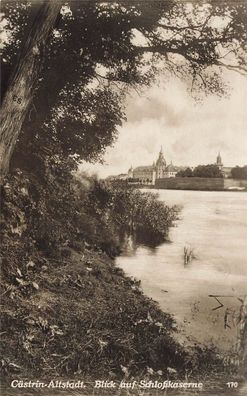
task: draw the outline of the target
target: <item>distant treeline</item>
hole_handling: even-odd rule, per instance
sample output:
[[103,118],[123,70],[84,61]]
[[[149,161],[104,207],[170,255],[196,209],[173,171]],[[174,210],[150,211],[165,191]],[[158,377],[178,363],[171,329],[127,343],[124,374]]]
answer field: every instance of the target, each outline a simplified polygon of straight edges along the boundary
[[231,174],[233,179],[238,179],[247,180],[247,165],[246,165],[242,167],[237,166],[235,167],[231,170]]
[[176,177],[193,177],[212,178],[223,178],[223,174],[216,164],[209,164],[207,165],[200,165],[194,168],[193,170],[189,167],[184,170],[179,171],[176,175]]
[[[222,178],[223,174],[216,164],[210,164],[206,165],[200,165],[193,169],[193,170],[189,167],[183,170],[179,171],[176,175],[176,177],[193,177],[214,178]],[[238,179],[247,180],[247,165],[246,165],[242,167],[237,166],[231,169],[231,177],[234,179]]]

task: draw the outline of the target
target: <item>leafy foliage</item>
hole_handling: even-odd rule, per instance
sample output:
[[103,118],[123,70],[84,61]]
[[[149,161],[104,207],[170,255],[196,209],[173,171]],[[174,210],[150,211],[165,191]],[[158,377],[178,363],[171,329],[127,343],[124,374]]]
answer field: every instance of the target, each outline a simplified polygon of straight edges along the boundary
[[240,179],[247,180],[247,166],[240,167],[238,166],[233,168],[232,167],[231,174],[233,179]]
[[192,169],[188,167],[189,168],[184,169],[186,170],[180,170],[178,173],[177,171],[176,177],[193,177],[193,173]]
[[158,201],[158,196],[152,193],[143,192],[127,187],[124,188],[121,184],[118,188],[118,183],[113,183],[114,188],[113,191],[112,207],[113,217],[123,230],[124,231],[130,234],[136,234],[137,238],[141,240],[145,237],[145,241],[151,243],[159,243],[167,237],[169,228],[173,225],[173,222],[176,218],[177,209],[174,207],[169,207],[162,201]]
[[[37,152],[40,160],[47,162],[47,156],[72,156],[75,164],[81,159],[93,161],[102,158],[105,148],[113,142],[117,132],[117,127],[124,118],[122,104],[125,92],[131,87],[149,84],[159,72],[190,81],[193,89],[222,94],[224,90],[224,85],[220,77],[221,68],[227,68],[246,73],[245,45],[247,36],[246,29],[246,5],[242,3],[209,2],[202,5],[153,0],[146,2],[133,1],[105,2],[72,0],[63,4],[52,36],[43,58],[44,64],[33,104],[23,125],[22,131],[11,167],[33,167],[33,162],[26,160]],[[35,1],[5,1],[2,6],[7,39],[3,48],[2,66],[3,96],[7,88],[11,72],[15,68],[22,44],[26,38],[40,3]],[[49,154],[44,152],[49,145]]]
[[214,178],[222,178],[223,176],[222,172],[221,171],[216,164],[209,164],[207,165],[200,165],[196,167],[192,170],[191,168],[188,168],[184,170],[179,171],[176,175],[178,177],[195,177]]
[[[66,374],[73,375],[82,370],[85,375],[109,375],[110,369],[118,379],[123,375],[121,365],[131,372],[137,374],[147,369],[147,365],[166,370],[167,365],[175,365],[183,372],[185,351],[170,337],[174,320],[168,315],[160,312],[153,302],[143,296],[138,283],[125,277],[121,270],[117,269],[109,258],[119,253],[122,231],[130,232],[133,227],[151,232],[161,238],[165,236],[174,218],[173,211],[157,201],[155,197],[130,189],[124,190],[89,177],[84,174],[76,178],[72,176],[70,172],[58,174],[56,166],[46,179],[46,186],[35,176],[18,171],[7,177],[2,187],[1,250],[3,276],[0,285],[4,297],[2,315],[2,333],[4,337],[2,369],[6,375],[16,375],[16,370],[24,375],[28,370],[28,375],[41,376],[49,366],[55,376]],[[158,213],[162,219],[155,218]],[[42,347],[47,341],[47,348]]]
[[7,244],[11,243],[9,239],[23,238],[33,245],[45,255],[52,256],[59,254],[60,248],[64,246],[69,246],[74,248],[78,246],[83,247],[85,242],[95,249],[101,249],[111,256],[118,254],[120,249],[123,234],[142,233],[159,243],[166,238],[168,231],[176,217],[176,210],[167,206],[162,202],[158,201],[155,195],[141,192],[131,188],[116,187],[110,184],[93,179],[83,174],[79,179],[72,176],[69,171],[65,172],[63,166],[60,174],[56,165],[53,172],[49,173],[45,183],[41,183],[39,178],[25,174],[19,171],[11,176],[2,187],[2,232]]
[[201,177],[218,178],[222,178],[223,176],[222,172],[221,171],[216,164],[210,164],[208,165],[200,165],[196,167],[193,171],[193,176],[196,177]]

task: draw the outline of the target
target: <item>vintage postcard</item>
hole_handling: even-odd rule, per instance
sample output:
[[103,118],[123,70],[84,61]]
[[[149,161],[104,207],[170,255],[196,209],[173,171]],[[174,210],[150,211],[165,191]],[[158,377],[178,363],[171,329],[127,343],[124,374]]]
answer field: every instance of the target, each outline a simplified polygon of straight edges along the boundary
[[1,55],[0,176],[1,198],[1,396],[132,396],[199,395],[216,396],[247,395],[247,144],[247,0],[207,0],[203,1],[161,0],[2,0],[0,29]]

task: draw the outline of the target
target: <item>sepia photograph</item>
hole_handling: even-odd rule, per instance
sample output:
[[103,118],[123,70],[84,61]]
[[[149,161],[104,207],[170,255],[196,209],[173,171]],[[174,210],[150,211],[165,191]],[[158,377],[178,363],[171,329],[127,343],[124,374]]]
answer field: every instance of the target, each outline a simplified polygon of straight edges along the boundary
[[0,15],[1,82],[0,145],[0,198],[1,328],[0,395],[6,396],[247,396],[247,77],[247,0],[2,0]]

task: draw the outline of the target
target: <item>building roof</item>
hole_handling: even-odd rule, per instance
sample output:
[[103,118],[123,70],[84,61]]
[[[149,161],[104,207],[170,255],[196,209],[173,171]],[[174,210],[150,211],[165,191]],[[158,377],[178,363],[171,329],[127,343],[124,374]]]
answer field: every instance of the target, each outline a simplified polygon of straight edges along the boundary
[[170,164],[166,167],[166,171],[171,172],[177,172],[179,170],[178,167],[174,166],[173,164]]
[[139,166],[135,168],[134,167],[134,172],[137,171],[151,171],[149,172],[153,171],[153,167],[152,165],[150,166]]

